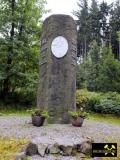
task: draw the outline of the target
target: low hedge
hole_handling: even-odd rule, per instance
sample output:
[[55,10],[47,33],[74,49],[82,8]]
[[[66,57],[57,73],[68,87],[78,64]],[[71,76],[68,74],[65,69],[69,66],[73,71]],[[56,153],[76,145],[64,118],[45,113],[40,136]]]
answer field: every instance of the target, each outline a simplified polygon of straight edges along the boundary
[[82,107],[83,108],[88,111],[97,112],[95,113],[109,114],[113,114],[119,116],[120,114],[120,94],[119,94],[115,92],[102,93],[90,92],[86,90],[77,90],[76,97],[76,101],[77,107],[78,109]]

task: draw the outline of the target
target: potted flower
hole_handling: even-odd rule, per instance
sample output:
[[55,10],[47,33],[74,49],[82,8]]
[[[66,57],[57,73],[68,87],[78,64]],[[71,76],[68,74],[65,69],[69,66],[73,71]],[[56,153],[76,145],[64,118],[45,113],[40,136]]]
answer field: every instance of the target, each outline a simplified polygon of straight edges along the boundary
[[39,109],[35,110],[32,114],[32,123],[33,125],[38,127],[43,126],[45,119],[47,119],[49,116],[48,112],[44,110],[43,111]]
[[69,111],[69,115],[72,117],[71,121],[73,126],[80,127],[81,127],[84,121],[84,120],[88,115],[89,114],[83,111]]

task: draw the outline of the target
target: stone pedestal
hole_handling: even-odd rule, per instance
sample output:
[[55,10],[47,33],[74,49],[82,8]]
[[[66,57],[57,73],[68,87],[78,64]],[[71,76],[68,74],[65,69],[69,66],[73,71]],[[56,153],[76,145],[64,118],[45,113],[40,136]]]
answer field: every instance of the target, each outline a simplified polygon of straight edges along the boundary
[[[37,99],[37,104],[38,108],[47,109],[48,109],[50,116],[49,122],[54,123],[69,123],[69,119],[68,112],[70,110],[75,110],[76,108],[76,95],[75,97],[76,89],[76,72],[77,50],[77,31],[75,22],[72,17],[71,17],[67,15],[52,15],[45,20],[43,24],[42,32],[41,45],[41,51],[39,69],[40,67],[40,74],[38,90]],[[68,49],[66,55],[60,58],[55,57],[52,52],[51,45],[54,39],[59,36],[63,37],[67,40],[68,44]]]

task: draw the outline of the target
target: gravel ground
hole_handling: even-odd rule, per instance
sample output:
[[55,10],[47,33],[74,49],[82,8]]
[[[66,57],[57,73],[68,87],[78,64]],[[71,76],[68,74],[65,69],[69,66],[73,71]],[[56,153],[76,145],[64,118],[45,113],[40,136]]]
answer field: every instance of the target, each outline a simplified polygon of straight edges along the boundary
[[[83,136],[92,137],[95,143],[96,142],[106,142],[111,141],[115,143],[116,142],[119,140],[120,140],[120,126],[115,125],[102,122],[87,120],[85,120],[83,126],[79,128],[80,127],[74,127],[70,124],[66,125],[54,124],[45,124],[44,126],[40,127],[36,127],[31,124],[31,117],[29,116],[1,116],[0,119],[0,137],[7,137],[19,139],[20,138],[34,139],[37,135],[39,137],[44,137],[48,136],[50,138],[56,138],[56,137],[61,139],[63,137],[67,137],[67,139],[71,139],[71,137],[77,139],[82,137]],[[37,155],[32,157],[32,160],[79,160],[82,158],[78,157],[70,157],[72,156],[66,157],[56,157],[51,155],[49,156],[45,156],[44,158]]]
[[94,141],[97,142],[106,142],[110,140],[111,140],[114,142],[118,142],[116,141],[120,140],[120,126],[115,125],[102,122],[87,120],[84,121],[83,127],[77,128],[79,127],[73,127],[70,123],[69,125],[51,124],[46,124],[42,127],[38,127],[32,126],[31,121],[31,117],[27,116],[1,116],[0,119],[0,137],[22,138],[26,138],[30,139],[35,137],[38,136],[42,136],[57,137],[61,138],[66,135],[67,135],[68,139],[70,137],[75,137],[80,138],[78,137],[84,136],[93,137]]

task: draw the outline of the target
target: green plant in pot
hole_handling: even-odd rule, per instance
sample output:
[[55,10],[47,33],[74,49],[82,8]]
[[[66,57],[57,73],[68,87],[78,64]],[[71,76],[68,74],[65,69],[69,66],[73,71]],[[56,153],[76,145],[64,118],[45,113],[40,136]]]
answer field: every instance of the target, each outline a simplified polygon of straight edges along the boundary
[[36,109],[32,114],[32,123],[33,125],[38,127],[43,126],[45,119],[49,118],[49,116],[48,112],[44,110]]
[[69,111],[69,115],[72,117],[71,120],[72,125],[76,127],[82,127],[84,120],[84,119],[88,117],[88,113],[87,113],[82,110],[78,110],[80,111]]

